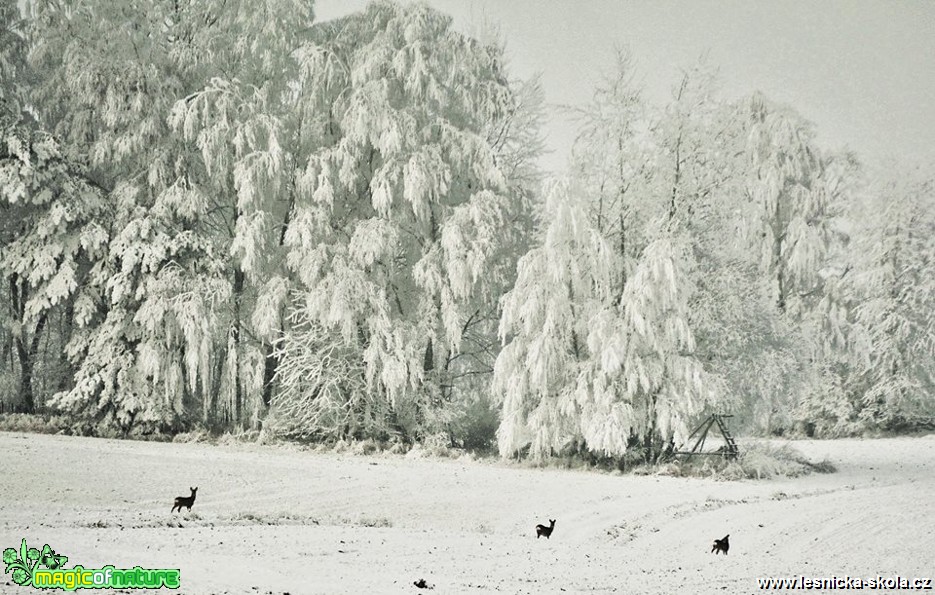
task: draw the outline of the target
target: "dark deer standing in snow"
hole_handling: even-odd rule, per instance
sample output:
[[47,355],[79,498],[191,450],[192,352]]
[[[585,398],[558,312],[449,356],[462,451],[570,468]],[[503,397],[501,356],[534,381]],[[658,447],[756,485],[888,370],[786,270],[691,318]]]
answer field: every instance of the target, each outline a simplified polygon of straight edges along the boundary
[[713,546],[711,551],[717,555],[718,553],[722,552],[727,556],[730,545],[729,544],[729,534],[722,539],[714,539]]
[[556,521],[550,519],[550,524],[551,525],[547,526],[540,524],[536,526],[537,539],[542,536],[544,536],[548,539],[553,531]]
[[190,512],[196,497],[197,487],[193,488],[190,487],[191,495],[187,497],[183,496],[179,496],[175,498],[173,507],[171,512],[174,512],[177,508],[180,513],[182,507],[186,507]]

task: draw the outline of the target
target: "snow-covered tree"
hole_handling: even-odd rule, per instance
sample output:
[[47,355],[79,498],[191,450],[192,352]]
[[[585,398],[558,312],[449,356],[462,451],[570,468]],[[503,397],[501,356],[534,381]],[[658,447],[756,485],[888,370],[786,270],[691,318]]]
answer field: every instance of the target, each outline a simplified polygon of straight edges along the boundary
[[[633,64],[626,53],[618,53],[617,68],[596,91],[594,102],[577,112],[580,128],[571,166],[577,195],[569,199],[587,214],[562,222],[555,207],[548,211],[543,239],[554,229],[585,226],[600,238],[602,258],[593,251],[588,258],[611,264],[579,283],[592,293],[578,292],[571,302],[579,318],[562,317],[566,327],[544,333],[535,316],[549,313],[543,302],[521,297],[538,293],[537,274],[521,270],[517,288],[504,300],[503,337],[510,341],[498,362],[496,390],[505,398],[500,452],[514,454],[529,445],[539,456],[579,439],[592,451],[618,455],[639,440],[651,459],[669,439],[684,437],[685,428],[707,407],[732,410],[746,428],[752,424],[779,431],[791,427],[796,403],[814,402],[821,393],[839,391],[843,381],[838,362],[841,339],[842,300],[835,296],[844,231],[838,222],[856,166],[847,156],[820,152],[809,126],[791,110],[774,106],[758,94],[748,101],[731,104],[717,98],[716,75],[704,60],[686,72],[662,109],[646,104],[633,84]],[[538,366],[552,374],[532,390],[525,382],[510,383],[506,380],[531,373],[522,369],[527,352],[552,363]],[[585,350],[535,351],[536,340],[589,335]],[[543,243],[520,262],[529,269],[566,262]],[[534,321],[532,328],[520,325],[518,319]],[[585,325],[572,334],[572,324]],[[570,398],[574,385],[579,400]]]
[[[32,412],[35,406],[33,387],[41,339],[55,310],[69,319],[87,317],[95,308],[93,294],[80,287],[93,273],[91,266],[106,246],[107,234],[100,221],[107,221],[104,206],[97,190],[74,172],[70,164],[62,159],[60,147],[49,135],[26,128],[8,128],[0,125],[0,209],[4,222],[3,236],[0,245],[0,275],[9,294],[10,318],[3,317],[14,342],[20,378],[19,387],[23,409]],[[50,375],[67,375],[67,370],[53,368],[44,370]],[[57,388],[63,379],[59,377],[50,386]]]
[[90,0],[64,9],[53,2],[34,5],[32,62],[43,75],[32,98],[42,123],[62,140],[65,151],[86,168],[88,177],[108,196],[113,218],[112,240],[91,281],[101,301],[95,316],[78,323],[86,329],[72,340],[68,353],[79,366],[74,388],[59,396],[58,404],[87,418],[129,427],[140,422],[166,427],[200,418],[212,424],[244,424],[262,413],[261,392],[267,369],[263,337],[251,334],[250,322],[255,292],[275,270],[276,247],[288,204],[288,183],[292,171],[277,140],[294,132],[280,116],[289,113],[297,97],[289,81],[299,72],[293,51],[312,20],[310,5],[302,2],[147,2],[132,8]]
[[[296,178],[297,200],[285,234],[288,265],[301,286],[294,314],[304,325],[285,334],[280,357],[285,370],[293,370],[303,356],[288,343],[325,346],[336,343],[341,351],[360,357],[367,389],[385,401],[382,434],[399,433],[407,438],[445,429],[445,402],[459,376],[482,373],[489,356],[473,350],[485,342],[470,339],[470,334],[488,332],[476,322],[487,320],[510,270],[501,261],[516,251],[509,222],[520,217],[525,192],[500,168],[500,158],[509,165],[510,146],[500,140],[518,107],[504,73],[500,48],[484,45],[453,30],[450,18],[425,6],[377,2],[360,14],[313,27],[310,45],[299,51],[314,57],[324,77],[313,82],[325,91],[325,106],[308,125],[317,130],[321,143],[300,165]],[[287,410],[295,400],[309,401],[321,388],[314,383],[284,384],[280,407]],[[512,163],[513,172],[530,158],[521,155]],[[349,389],[344,407],[353,409],[354,393]],[[347,428],[322,428],[333,435],[343,435]],[[326,370],[325,374],[347,375],[343,368]],[[305,358],[314,369],[316,358]]]
[[696,291],[693,275],[697,266],[691,230],[693,212],[720,183],[703,139],[712,126],[707,117],[698,115],[708,104],[702,77],[686,75],[666,113],[658,117],[642,103],[630,80],[630,60],[620,53],[616,71],[596,93],[594,103],[578,113],[583,128],[574,154],[575,193],[568,192],[568,184],[560,184],[551,191],[541,243],[519,262],[517,286],[504,298],[501,334],[509,342],[498,360],[494,388],[504,399],[500,438],[501,455],[511,455],[529,447],[537,457],[578,442],[593,453],[618,457],[637,443],[647,459],[654,460],[671,441],[684,441],[693,420],[714,397],[717,380],[707,373],[697,356],[690,307]]
[[852,422],[864,429],[898,430],[931,423],[935,413],[935,264],[935,179],[916,170],[898,178],[879,176],[879,182],[872,184],[852,213],[854,242],[851,250],[853,270],[847,278],[852,318],[851,338],[853,359],[849,376],[854,418],[839,419],[842,425]]
[[[535,456],[546,455],[581,437],[580,412],[575,393],[578,378],[590,356],[588,338],[590,318],[600,304],[597,277],[611,275],[612,253],[597,230],[590,225],[586,205],[580,197],[570,192],[567,181],[553,184],[546,194],[543,220],[548,222],[542,233],[541,244],[531,249],[518,261],[516,286],[502,299],[501,336],[505,344],[496,362],[493,391],[502,398],[501,423],[498,433],[500,455],[510,456],[529,446]],[[602,284],[607,291],[608,279]]]
[[840,180],[834,176],[835,169],[829,167],[829,160],[814,143],[812,127],[790,109],[772,105],[760,94],[755,94],[748,103],[749,131],[747,154],[751,164],[747,193],[755,209],[749,220],[753,244],[760,254],[761,266],[774,280],[774,295],[780,312],[798,315],[804,307],[803,298],[813,295],[820,286],[820,273],[826,262],[832,216]]
[[20,393],[13,406],[31,413],[38,403],[35,385],[42,380],[44,397],[68,383],[69,370],[61,357],[63,342],[69,338],[72,319],[86,317],[93,308],[93,294],[83,287],[91,273],[91,266],[107,244],[106,213],[98,190],[86,177],[82,168],[66,158],[59,143],[43,129],[29,109],[28,84],[32,76],[25,58],[27,44],[26,23],[21,19],[15,3],[1,2],[0,7],[0,120],[0,278],[4,289],[0,320],[0,338],[4,344],[4,361],[12,350],[15,355],[17,382],[7,383],[11,393]]
[[640,90],[633,82],[634,63],[628,52],[617,50],[615,67],[596,88],[591,103],[571,111],[578,128],[570,165],[575,183],[581,185],[593,199],[588,211],[599,231],[615,243],[627,266],[632,267],[633,259],[648,242],[643,234],[649,222],[662,214],[661,206],[645,198],[658,156],[652,140],[652,124],[649,117],[650,107],[644,103]]
[[715,72],[703,61],[685,72],[665,106],[650,106],[634,83],[634,63],[624,51],[587,106],[575,112],[579,128],[567,179],[539,190],[543,93],[538,81],[510,80],[502,46],[456,32],[450,18],[423,5],[380,1],[347,18],[316,24],[311,3],[303,0],[146,0],[131,7],[102,0],[0,2],[0,389],[8,405],[30,411],[51,404],[75,414],[85,428],[131,431],[174,430],[195,423],[230,429],[269,422],[275,431],[312,438],[462,436],[472,411],[486,411],[490,378],[502,416],[498,434],[500,453],[544,455],[567,448],[591,456],[657,456],[672,440],[680,442],[697,417],[717,407],[774,432],[792,427],[827,434],[920,426],[933,411],[932,182],[923,175],[859,189],[860,167],[852,156],[821,150],[807,121],[758,95],[735,104],[718,98]]
[[258,6],[254,3],[219,4],[214,26],[204,33],[201,50],[212,56],[210,66],[218,70],[205,85],[174,104],[168,119],[170,128],[187,142],[189,169],[179,182],[196,193],[186,197],[206,220],[225,230],[220,244],[229,263],[230,308],[224,314],[227,338],[218,358],[223,360],[217,407],[230,413],[236,423],[257,422],[271,402],[276,361],[272,356],[272,344],[283,325],[282,318],[289,285],[283,246],[285,229],[295,205],[297,165],[321,142],[313,121],[322,107],[318,85],[328,74],[318,61],[318,51],[308,43],[313,17],[310,3],[277,0]]
[[503,397],[502,423],[498,434],[501,454],[508,457],[529,447],[534,456],[547,455],[580,440],[589,451],[611,456],[621,456],[635,441],[645,446],[647,455],[654,458],[670,440],[685,440],[690,423],[710,398],[710,383],[699,361],[691,354],[696,346],[688,321],[689,290],[684,284],[685,244],[662,232],[644,250],[620,295],[621,260],[611,244],[591,225],[580,201],[569,194],[567,184],[558,184],[550,191],[546,209],[548,224],[540,244],[519,261],[517,286],[503,299],[502,337],[508,341],[496,363],[494,390]]
[[825,152],[815,144],[813,128],[791,109],[772,105],[759,95],[754,95],[747,106],[749,131],[747,153],[751,166],[747,189],[753,210],[745,213],[750,242],[760,255],[761,268],[771,278],[770,291],[786,324],[793,324],[792,342],[786,351],[795,359],[794,373],[787,376],[791,382],[763,408],[769,420],[761,425],[777,429],[790,426],[794,417],[811,428],[817,420],[801,420],[806,410],[832,409],[841,412],[841,403],[831,404],[840,397],[846,371],[842,322],[845,318],[846,300],[838,287],[840,278],[848,269],[841,256],[847,239],[846,227],[841,222],[859,178],[859,166],[851,155]]
[[[21,30],[22,22],[16,3],[11,0],[1,0],[0,5],[0,128],[3,132],[0,142],[14,132],[21,119],[22,108],[21,103],[22,89],[18,87],[25,60],[26,44],[25,37]],[[13,306],[11,296],[4,295],[0,305],[0,388],[0,395],[6,396],[0,400],[0,409],[5,409],[11,406],[9,395],[15,394],[19,388],[19,381],[14,356],[14,337],[13,332],[16,310]],[[4,215],[0,222],[1,244],[7,245],[14,241],[17,230],[13,217],[8,217],[4,208]]]
[[[495,355],[496,301],[509,282],[531,220],[526,210],[536,172],[532,164],[541,144],[533,131],[542,97],[534,83],[513,92],[505,77],[500,51],[452,31],[449,19],[425,7],[375,3],[363,13],[334,23],[314,24],[310,3],[289,0],[172,2],[151,0],[132,10],[106,2],[86,0],[67,7],[43,2],[30,4],[30,61],[36,74],[27,100],[39,123],[59,140],[62,153],[107,200],[106,249],[100,250],[83,286],[95,306],[75,322],[67,352],[77,371],[74,384],[54,402],[88,420],[121,427],[169,428],[197,420],[221,427],[258,422],[286,375],[273,379],[287,349],[274,354],[276,340],[310,344],[290,329],[290,309],[302,332],[339,334],[366,358],[366,386],[388,401],[414,400],[410,424],[419,425],[461,386],[477,390]],[[357,300],[365,289],[374,303]]]

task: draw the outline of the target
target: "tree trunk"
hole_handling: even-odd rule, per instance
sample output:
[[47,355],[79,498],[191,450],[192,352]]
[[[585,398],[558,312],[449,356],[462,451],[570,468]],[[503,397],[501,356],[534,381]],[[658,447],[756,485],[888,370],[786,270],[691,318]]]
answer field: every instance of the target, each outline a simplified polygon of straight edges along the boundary
[[264,348],[264,369],[263,392],[262,396],[264,407],[268,409],[271,405],[272,396],[274,387],[273,380],[278,370],[279,360],[273,353],[274,348],[272,344],[266,344]]
[[38,318],[35,330],[28,347],[22,335],[16,338],[16,349],[19,360],[21,375],[21,381],[20,385],[22,401],[22,413],[34,413],[36,409],[32,383],[35,360],[38,351],[39,343],[47,318],[47,313],[43,312]]
[[23,413],[34,413],[35,407],[34,399],[32,389],[32,363],[28,355],[27,351],[21,338],[16,338],[16,350],[18,355],[20,367],[20,387],[21,403],[18,409]]
[[423,372],[428,372],[432,371],[435,367],[434,362],[433,343],[430,337],[427,342],[426,348],[424,352],[423,363]]
[[[674,155],[674,175],[668,211],[668,221],[671,223],[675,218],[678,206],[677,202],[679,186],[681,181],[681,145],[684,133],[683,126],[680,120],[678,132],[675,142]],[[676,98],[676,102],[680,102],[688,82],[688,75],[686,74],[683,78]]]
[[66,306],[63,321],[62,328],[60,329],[61,335],[60,339],[63,347],[59,355],[59,372],[60,376],[58,384],[58,391],[64,391],[68,390],[73,386],[74,372],[71,363],[68,359],[65,347],[69,343],[70,337],[74,323],[74,304],[70,300]]
[[[265,408],[268,410],[271,404],[274,388],[273,381],[276,375],[280,363],[279,358],[274,356],[274,346],[270,343],[264,343],[264,373],[262,399]],[[293,191],[290,195],[290,203],[286,211],[282,225],[280,229],[279,241],[278,245],[280,249],[285,245],[286,233],[290,224],[295,203],[295,194],[294,190],[295,182],[293,173],[292,183]],[[280,316],[280,321],[279,332],[282,333],[283,328],[282,320]]]
[[228,357],[234,357],[233,365],[234,399],[233,427],[243,427],[243,419],[244,399],[241,378],[240,362],[242,351],[240,347],[241,339],[241,312],[245,275],[239,263],[235,268],[233,288],[234,306],[234,312],[232,324],[233,348],[234,354],[228,353]]
[[784,283],[783,278],[782,269],[781,267],[777,269],[777,274],[778,296],[777,304],[779,311],[784,315],[786,311],[786,300]]
[[654,391],[650,398],[650,407],[649,414],[650,422],[648,430],[644,438],[644,458],[647,463],[652,464],[656,462],[659,454],[656,443],[657,419],[656,405],[657,401],[657,395]]

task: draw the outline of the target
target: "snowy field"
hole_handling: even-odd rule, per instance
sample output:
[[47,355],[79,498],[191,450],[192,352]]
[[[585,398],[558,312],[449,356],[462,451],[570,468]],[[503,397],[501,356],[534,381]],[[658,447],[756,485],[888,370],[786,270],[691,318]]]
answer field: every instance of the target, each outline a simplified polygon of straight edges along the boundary
[[[0,548],[15,547],[24,536],[32,547],[47,543],[74,565],[180,569],[183,594],[264,593],[299,595],[321,593],[755,593],[758,577],[903,576],[935,576],[935,437],[795,443],[812,460],[831,459],[839,472],[788,479],[737,482],[522,468],[501,463],[380,456],[321,455],[274,447],[152,443],[0,433],[3,469],[0,485]],[[170,514],[174,495],[188,495],[188,486],[200,487],[192,513]],[[729,556],[710,554],[712,539],[731,534]],[[535,539],[535,524],[558,519],[552,539]],[[39,593],[14,586],[8,575],[0,577],[1,593]],[[422,577],[434,590],[418,590],[412,583]]]

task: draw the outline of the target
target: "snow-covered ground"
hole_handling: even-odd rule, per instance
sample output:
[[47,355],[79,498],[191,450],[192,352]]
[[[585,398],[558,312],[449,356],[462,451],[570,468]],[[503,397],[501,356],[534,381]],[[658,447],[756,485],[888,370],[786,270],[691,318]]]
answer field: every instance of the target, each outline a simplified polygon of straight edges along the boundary
[[[712,480],[531,469],[494,462],[326,455],[274,447],[152,443],[0,433],[0,548],[17,547],[24,536],[31,547],[48,544],[75,565],[181,569],[182,594],[263,593],[302,595],[316,593],[758,593],[757,578],[794,576],[935,577],[935,437],[795,443],[812,460],[831,459],[839,472],[788,479],[728,482]],[[200,487],[192,513],[169,513],[175,495],[187,495],[189,486]],[[710,554],[712,540],[730,534],[729,556]],[[535,524],[558,519],[551,539],[536,539]],[[1,593],[38,593],[15,587],[8,575],[0,577]],[[412,583],[422,577],[435,589],[419,591]]]

